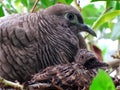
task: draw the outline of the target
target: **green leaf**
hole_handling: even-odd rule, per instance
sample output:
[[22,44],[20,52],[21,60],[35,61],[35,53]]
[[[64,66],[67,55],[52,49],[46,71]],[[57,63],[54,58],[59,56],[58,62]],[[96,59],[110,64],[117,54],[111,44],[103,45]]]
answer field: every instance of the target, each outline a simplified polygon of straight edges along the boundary
[[96,21],[97,17],[93,17],[89,16],[87,17],[83,16],[84,20],[85,23],[91,26],[92,26],[92,24]]
[[[113,0],[91,0],[91,2],[100,1],[111,1]],[[118,1],[119,0],[115,0],[113,1]]]
[[22,2],[23,6],[27,7],[26,8],[28,12],[32,7],[33,5],[30,0],[21,0],[21,4]]
[[113,82],[109,75],[104,71],[103,70],[99,70],[98,74],[96,76],[93,80],[91,85],[90,86],[90,90],[116,90]]
[[12,1],[13,0],[7,0],[10,5]]
[[112,7],[111,11],[112,10],[115,10],[116,2],[117,1],[107,0],[106,1],[106,9],[108,9]]
[[120,32],[119,34],[120,26],[120,22],[119,22],[115,24],[112,31],[111,39],[113,40],[120,39]]
[[109,22],[105,22],[105,23],[101,25],[99,29],[101,30],[99,31],[103,31],[105,28],[109,28],[108,23]]
[[21,0],[21,2],[26,8],[28,6],[29,0]]
[[120,10],[120,2],[118,1],[117,0],[116,6],[116,10]]
[[2,4],[0,4],[0,17],[4,16],[4,12],[2,6]]
[[[97,8],[96,8],[94,4],[89,4],[83,8],[82,11],[83,16],[87,16],[85,17],[90,16],[95,16],[99,14],[99,12]],[[96,12],[95,13],[95,11],[96,11]]]
[[71,4],[73,0],[65,0],[68,5],[70,5]]
[[83,8],[81,14],[82,12],[82,15],[84,19],[85,23],[92,26],[92,25],[97,19],[101,13],[104,9],[104,8],[101,4],[100,8],[96,8],[94,4],[89,4]]
[[57,1],[58,0],[41,0],[42,5],[43,3],[44,8],[46,8],[50,6],[55,4]]
[[116,23],[110,22],[108,22],[108,27],[109,25],[110,30],[112,30],[115,24]]
[[106,22],[108,22],[117,16],[120,15],[120,10],[114,10],[114,11],[106,13],[100,16],[96,21],[95,23],[94,21],[92,28],[95,29],[96,29]]
[[66,4],[66,0],[57,0],[57,2]]
[[[100,1],[102,0],[91,0],[91,2]],[[103,0],[101,1],[105,1],[107,0]]]

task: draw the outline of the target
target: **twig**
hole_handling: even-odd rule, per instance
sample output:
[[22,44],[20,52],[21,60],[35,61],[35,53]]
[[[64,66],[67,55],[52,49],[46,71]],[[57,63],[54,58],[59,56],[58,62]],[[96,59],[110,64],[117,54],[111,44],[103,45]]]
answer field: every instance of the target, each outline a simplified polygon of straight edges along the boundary
[[31,10],[29,11],[32,13],[33,13],[39,1],[40,0],[36,0]]
[[38,89],[39,87],[41,90],[45,90],[45,88],[49,88],[51,86],[49,84],[45,83],[36,83],[38,84],[29,85],[28,89],[29,88],[31,90],[35,89],[34,88]]
[[108,64],[113,68],[119,67],[120,59],[114,59],[108,62],[105,62]]
[[23,90],[23,86],[18,83],[16,83],[6,80],[0,76],[0,84],[1,84],[5,87],[10,87],[15,88],[19,90]]
[[82,9],[80,6],[80,0],[79,1],[78,3],[77,0],[74,0],[74,4],[79,11],[83,10]]

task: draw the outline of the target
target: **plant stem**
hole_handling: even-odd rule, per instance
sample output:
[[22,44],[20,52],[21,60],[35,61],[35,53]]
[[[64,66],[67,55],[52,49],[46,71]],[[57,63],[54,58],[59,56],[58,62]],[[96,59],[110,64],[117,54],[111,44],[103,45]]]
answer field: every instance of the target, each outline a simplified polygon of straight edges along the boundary
[[40,0],[36,0],[31,10],[29,11],[33,13],[34,12],[37,5],[39,1]]
[[5,87],[10,87],[15,88],[19,90],[23,90],[23,86],[18,83],[16,83],[3,79],[5,78],[0,77],[0,84],[1,84]]

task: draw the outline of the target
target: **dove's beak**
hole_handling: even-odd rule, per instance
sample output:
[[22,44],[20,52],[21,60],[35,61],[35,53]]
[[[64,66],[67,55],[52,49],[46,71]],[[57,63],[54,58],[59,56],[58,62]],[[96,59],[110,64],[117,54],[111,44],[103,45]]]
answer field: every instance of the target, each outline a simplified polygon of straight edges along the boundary
[[84,24],[79,24],[78,27],[81,33],[83,31],[87,32],[92,35],[96,37],[97,36],[95,32],[90,28],[86,25]]

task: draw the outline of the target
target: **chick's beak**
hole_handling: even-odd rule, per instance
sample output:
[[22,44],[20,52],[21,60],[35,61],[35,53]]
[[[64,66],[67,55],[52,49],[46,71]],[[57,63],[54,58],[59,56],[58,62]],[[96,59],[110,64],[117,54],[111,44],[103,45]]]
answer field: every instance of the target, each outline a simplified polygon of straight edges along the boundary
[[96,33],[90,28],[86,25],[84,24],[79,24],[78,27],[81,33],[83,31],[87,32],[92,35],[96,37],[97,37]]

